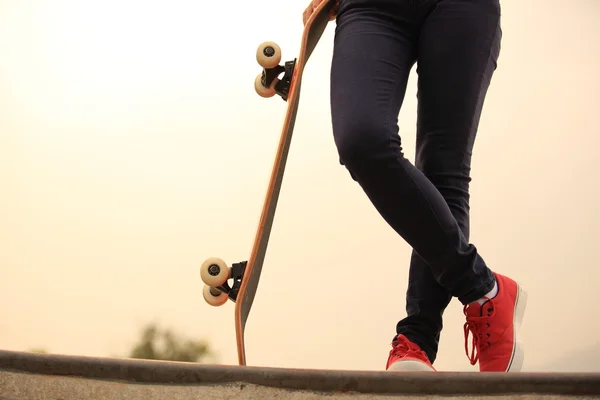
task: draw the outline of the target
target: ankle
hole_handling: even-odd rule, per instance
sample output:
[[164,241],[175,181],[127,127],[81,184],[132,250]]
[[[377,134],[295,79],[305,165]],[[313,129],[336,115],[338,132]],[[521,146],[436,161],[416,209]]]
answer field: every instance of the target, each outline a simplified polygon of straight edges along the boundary
[[482,305],[486,302],[496,297],[498,293],[498,284],[496,280],[494,280],[494,285],[492,289],[481,298],[472,303],[479,303],[477,304]]

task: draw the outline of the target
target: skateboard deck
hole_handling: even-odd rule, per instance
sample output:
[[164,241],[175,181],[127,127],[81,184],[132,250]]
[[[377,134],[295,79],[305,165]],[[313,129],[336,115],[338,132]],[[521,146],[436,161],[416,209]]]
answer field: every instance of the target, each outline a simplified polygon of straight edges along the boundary
[[[278,45],[273,42],[264,42],[258,47],[256,55],[258,64],[263,67],[262,73],[258,75],[255,81],[255,90],[261,97],[271,97],[277,94],[288,103],[280,138],[253,246],[249,260],[233,264],[230,268],[222,259],[211,257],[204,261],[200,268],[201,278],[205,284],[203,292],[204,299],[211,305],[218,306],[230,300],[235,303],[235,326],[239,365],[246,365],[246,357],[244,335],[246,323],[255,297],[265,256],[279,196],[298,109],[302,75],[305,66],[330,21],[329,12],[336,0],[324,0],[314,11],[304,27],[300,49],[297,59],[285,62],[284,66],[280,65],[281,51]],[[228,280],[233,280],[230,286]]]

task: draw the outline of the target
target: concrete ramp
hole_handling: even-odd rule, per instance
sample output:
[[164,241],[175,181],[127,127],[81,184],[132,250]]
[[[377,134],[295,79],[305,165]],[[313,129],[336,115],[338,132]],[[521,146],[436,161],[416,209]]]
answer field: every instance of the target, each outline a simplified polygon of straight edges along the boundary
[[419,372],[405,373],[378,371],[352,371],[246,367],[146,360],[99,358],[0,351],[0,400],[185,400],[200,399],[204,400],[239,399],[257,400],[278,399],[312,400],[316,399],[381,400],[395,398],[422,400],[435,398],[454,399],[542,399],[551,400],[600,398],[600,374],[506,373],[450,372],[426,373]]

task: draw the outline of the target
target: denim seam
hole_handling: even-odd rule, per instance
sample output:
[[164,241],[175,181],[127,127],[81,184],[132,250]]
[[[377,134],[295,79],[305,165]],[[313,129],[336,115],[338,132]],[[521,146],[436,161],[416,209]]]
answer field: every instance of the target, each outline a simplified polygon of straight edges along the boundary
[[[493,49],[493,44],[497,37],[498,33],[498,29],[500,22],[500,17],[498,17],[495,28],[493,37],[492,36],[485,65],[483,69],[485,73],[485,71],[489,65],[491,61],[491,56]],[[479,82],[479,86],[477,92],[477,104],[479,104],[482,96],[481,90],[482,84],[483,86],[484,77],[482,77]],[[471,132],[474,124],[475,116],[474,112],[470,123],[468,127],[468,131]],[[463,152],[463,156],[461,160],[461,168],[464,164],[467,156],[467,152]]]

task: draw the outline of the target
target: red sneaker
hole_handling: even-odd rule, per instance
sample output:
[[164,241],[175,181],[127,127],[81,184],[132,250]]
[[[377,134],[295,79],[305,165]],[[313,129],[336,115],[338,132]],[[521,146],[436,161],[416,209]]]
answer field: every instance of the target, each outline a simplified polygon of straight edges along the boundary
[[386,370],[395,371],[435,371],[426,354],[418,345],[412,342],[403,335],[398,335],[392,343],[393,347],[389,354],[389,357],[386,366]]
[[[487,300],[482,306],[477,302],[471,303],[463,308],[467,321],[464,326],[465,338],[465,350],[472,366],[479,362],[480,372],[501,372],[520,371],[524,358],[524,353],[522,345],[519,341],[518,333],[523,317],[526,305],[526,292],[518,283],[507,277],[496,273],[498,292],[494,298]],[[468,337],[470,332],[473,336],[471,356],[469,356],[468,347]]]

